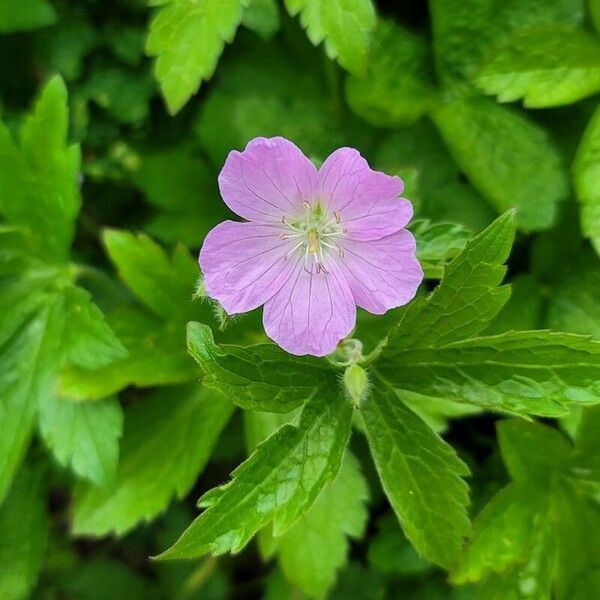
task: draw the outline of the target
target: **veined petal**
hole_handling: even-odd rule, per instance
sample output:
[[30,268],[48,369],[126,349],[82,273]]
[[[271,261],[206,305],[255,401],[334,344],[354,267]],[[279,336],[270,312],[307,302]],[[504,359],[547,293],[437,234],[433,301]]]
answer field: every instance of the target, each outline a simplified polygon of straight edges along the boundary
[[371,169],[359,152],[350,148],[341,148],[332,153],[323,164],[319,172],[319,180],[320,192],[330,212],[340,213],[342,223],[347,231],[347,237],[357,240],[374,240],[393,233],[401,229],[411,220],[413,212],[411,203],[399,197],[404,187],[402,180]]
[[279,222],[284,217],[302,214],[305,210],[301,202],[314,198],[318,190],[318,175],[315,166],[292,142],[281,137],[257,138],[248,143],[243,152],[234,151],[230,152],[218,178],[220,192],[225,202],[233,212],[248,220],[262,222]]
[[408,303],[414,296],[423,279],[423,271],[415,256],[416,250],[415,238],[405,229],[380,239],[369,241],[346,240],[344,244],[344,257],[339,261],[342,272],[352,292],[356,304],[374,314],[383,314],[388,310]]
[[334,260],[329,260],[326,265],[327,273],[307,272],[304,268],[304,258],[299,258],[294,272],[275,295],[265,303],[263,317],[263,322],[267,335],[286,351],[296,355],[306,355],[323,356],[334,351],[338,343],[351,332],[355,324],[356,316],[356,307],[348,285]]
[[294,266],[294,261],[286,259],[286,252],[293,248],[292,242],[278,238],[281,229],[272,225],[225,221],[210,231],[204,241],[200,254],[199,261],[204,277],[205,287],[208,295],[219,302],[228,314],[233,314],[252,310],[261,305],[278,291],[289,276]]

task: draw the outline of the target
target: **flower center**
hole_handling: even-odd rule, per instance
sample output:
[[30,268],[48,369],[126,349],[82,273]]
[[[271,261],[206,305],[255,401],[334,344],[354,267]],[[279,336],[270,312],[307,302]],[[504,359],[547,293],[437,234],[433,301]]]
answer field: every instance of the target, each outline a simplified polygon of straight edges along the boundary
[[280,239],[294,240],[296,244],[286,254],[286,261],[289,255],[299,250],[304,254],[304,269],[310,273],[328,273],[325,262],[325,257],[335,251],[342,258],[344,254],[342,242],[346,230],[341,223],[341,215],[334,211],[329,215],[319,200],[313,204],[306,201],[302,203],[306,211],[304,215],[288,219],[284,217],[282,221],[286,229],[278,235]]

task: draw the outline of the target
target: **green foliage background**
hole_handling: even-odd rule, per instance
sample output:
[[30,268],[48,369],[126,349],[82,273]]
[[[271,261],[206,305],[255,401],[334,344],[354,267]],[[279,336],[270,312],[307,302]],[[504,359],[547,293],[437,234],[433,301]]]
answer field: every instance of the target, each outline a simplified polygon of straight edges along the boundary
[[[173,0],[0,0],[0,599],[106,599],[345,598],[594,600],[600,588],[600,371],[600,2],[593,0]],[[412,227],[427,280],[414,303],[379,317],[360,312],[356,335],[365,345],[368,392],[356,410],[342,388],[342,369],[323,359],[291,357],[267,342],[257,313],[233,320],[193,297],[199,274],[196,255],[206,232],[229,215],[215,182],[227,153],[257,136],[284,135],[298,144],[317,164],[338,146],[356,146],[374,167],[403,177],[417,216]]]

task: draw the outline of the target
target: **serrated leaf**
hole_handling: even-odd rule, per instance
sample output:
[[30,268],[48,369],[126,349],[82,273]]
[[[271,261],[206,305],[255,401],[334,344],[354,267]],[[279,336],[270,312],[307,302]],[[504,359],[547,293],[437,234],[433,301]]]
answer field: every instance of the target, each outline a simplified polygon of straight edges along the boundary
[[461,225],[454,223],[432,223],[427,220],[415,220],[410,224],[410,229],[415,237],[417,244],[417,257],[425,272],[426,278],[441,278],[445,267],[464,247],[467,242],[472,236],[471,232]]
[[531,483],[537,480],[546,481],[552,472],[566,470],[571,460],[572,448],[560,432],[547,426],[515,419],[502,421],[498,423],[497,427],[499,443],[504,463],[513,481],[518,482]]
[[102,312],[91,300],[91,294],[81,287],[71,286],[64,290],[65,305],[69,326],[66,330],[63,341],[66,361],[71,364],[90,369],[95,369],[106,366],[127,356],[127,351],[107,322]]
[[507,0],[500,5],[493,0],[432,0],[430,5],[437,70],[443,83],[449,87],[456,87],[462,91],[479,67],[513,36],[531,29],[554,25],[577,26],[582,24],[584,16],[582,0]]
[[467,513],[468,497],[468,487],[462,478],[469,473],[467,466],[459,459],[454,450],[432,431],[423,420],[403,404],[391,388],[378,380],[362,409],[367,431],[367,437],[384,490],[407,536],[421,555],[446,568],[451,567],[456,561],[464,540],[471,530]]
[[55,22],[56,16],[54,9],[50,3],[46,0],[4,0],[0,6],[0,33],[9,33],[19,31],[26,31],[49,25]]
[[25,121],[21,129],[21,146],[18,146],[5,126],[0,121],[0,211],[12,225],[22,228],[27,234],[31,250],[48,262],[65,260],[74,234],[74,222],[81,203],[77,183],[80,160],[79,146],[69,146],[66,140],[68,127],[67,92],[64,84],[59,77],[54,77],[44,88],[31,114]]
[[5,600],[23,600],[28,597],[38,577],[38,573],[42,565],[48,533],[48,521],[46,513],[45,490],[40,472],[27,467],[20,471],[7,498],[0,508],[0,596]]
[[143,234],[135,235],[126,231],[105,230],[103,240],[110,258],[116,266],[120,276],[127,285],[146,306],[159,317],[167,321],[184,320],[190,315],[189,302],[182,302],[183,298],[191,299],[195,282],[198,276],[198,266],[183,245],[177,245],[170,257],[164,249],[149,237]]
[[336,373],[329,363],[309,357],[294,357],[273,344],[261,344],[249,346],[219,345],[215,344],[212,332],[209,327],[200,323],[188,323],[188,349],[200,366],[204,373],[203,384],[220,392],[236,404],[245,409],[278,412],[287,412],[299,406],[315,394],[319,388],[327,385],[336,386]]
[[130,385],[142,388],[183,383],[198,379],[198,368],[188,354],[185,347],[185,325],[181,323],[176,324],[164,323],[159,319],[143,311],[130,307],[123,307],[108,316],[108,322],[126,348],[127,356],[101,368],[89,369],[73,366],[65,368],[61,374],[60,393],[73,400],[88,400],[99,399],[115,393]]
[[583,31],[563,28],[546,28],[528,31],[510,38],[505,45],[495,53],[476,75],[475,82],[484,93],[497,96],[499,102],[511,102],[522,98],[524,106],[531,108],[546,108],[573,103],[600,90],[600,43],[596,37]]
[[192,387],[171,387],[155,392],[151,397],[141,400],[126,410],[120,460],[115,481],[108,487],[100,489],[89,485],[80,485],[76,492],[73,522],[74,534],[101,536],[113,532],[120,536],[142,521],[149,521],[165,510],[173,497],[181,498],[186,495],[207,462],[219,435],[231,416],[233,409],[227,400],[196,385]]
[[309,510],[282,536],[276,539],[279,559],[283,572],[290,581],[311,598],[324,598],[335,582],[338,571],[348,558],[349,546],[348,538],[358,538],[363,535],[368,515],[365,503],[368,499],[368,488],[357,461],[351,454],[347,453],[335,480],[325,487]]
[[409,305],[398,324],[390,333],[385,354],[392,354],[400,348],[422,348],[438,346],[475,335],[485,328],[507,301],[510,294],[508,286],[499,286],[506,271],[504,264],[510,252],[515,233],[514,214],[509,212],[500,217],[485,230],[467,242],[462,250],[445,269],[441,282],[429,297],[418,299]]
[[223,0],[217,3],[210,0],[199,0],[195,2],[189,2],[185,0],[166,0],[159,3],[160,8],[151,23],[146,48],[148,55],[157,57],[155,69],[156,76],[160,83],[161,89],[171,113],[177,113],[198,89],[202,81],[210,78],[213,74],[224,45],[232,41],[237,28],[241,21],[244,6],[248,4],[248,0]]
[[17,333],[1,346],[0,363],[0,502],[4,497],[26,450],[32,432],[38,401],[51,388],[60,363],[59,353],[60,337],[64,327],[64,316],[59,302],[54,299],[46,300],[47,304],[37,310],[25,315]]
[[346,80],[346,97],[351,107],[357,115],[376,126],[385,127],[402,126],[413,122],[428,112],[435,100],[435,90],[433,80],[433,73],[428,46],[424,38],[389,20],[380,20],[375,31],[366,74],[362,77],[351,77]]
[[50,393],[40,399],[39,416],[39,427],[42,438],[60,465],[70,467],[77,476],[92,481],[95,485],[104,486],[112,480],[116,470],[119,452],[118,442],[122,431],[123,418],[120,404],[116,398],[109,398],[93,402],[80,403],[57,397]]
[[336,59],[342,66],[353,74],[359,76],[363,74],[367,65],[368,52],[372,34],[376,24],[376,16],[374,7],[371,0],[285,0],[285,4],[289,13],[294,16],[300,13],[300,20],[310,40],[315,46],[324,41],[327,54],[332,60]]
[[489,571],[501,572],[518,562],[523,562],[527,557],[530,550],[531,537],[536,517],[540,511],[540,490],[525,483],[512,483],[500,491],[485,507],[473,523],[474,533],[457,567],[452,574],[452,583],[461,584],[478,580]]
[[211,552],[216,555],[228,552],[239,552],[259,529],[272,522],[275,536],[283,534],[313,503],[325,484],[337,475],[349,436],[352,411],[351,406],[334,387],[322,390],[306,403],[297,426],[285,425],[257,448],[253,454],[232,473],[232,480],[219,488],[215,488],[201,498],[200,505],[208,508],[190,526],[173,546],[161,554],[160,558],[190,558]]
[[576,193],[581,205],[581,223],[584,235],[591,240],[596,251],[600,256],[600,108],[598,108],[589,123],[581,140],[573,166],[574,182]]
[[439,397],[477,405],[488,409],[548,416],[566,415],[571,404],[594,404],[600,402],[600,343],[583,336],[542,331],[524,332],[510,332],[495,336],[474,338],[429,349],[388,350],[379,359],[377,367],[384,377],[396,387],[435,397]]
[[558,203],[566,199],[569,191],[569,183],[562,159],[546,130],[517,111],[497,104],[486,98],[473,97],[448,103],[439,107],[432,115],[434,121],[456,161],[476,189],[482,193],[499,212],[516,207],[518,226],[527,232],[545,229],[551,226],[555,218]]

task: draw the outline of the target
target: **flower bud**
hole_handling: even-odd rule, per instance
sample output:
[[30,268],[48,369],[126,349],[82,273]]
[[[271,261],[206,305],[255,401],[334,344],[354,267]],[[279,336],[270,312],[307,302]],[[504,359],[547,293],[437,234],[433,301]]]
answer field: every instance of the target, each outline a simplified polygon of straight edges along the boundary
[[343,380],[346,391],[356,408],[360,408],[361,402],[363,400],[367,390],[368,384],[368,376],[366,371],[356,363],[346,368],[343,376]]

